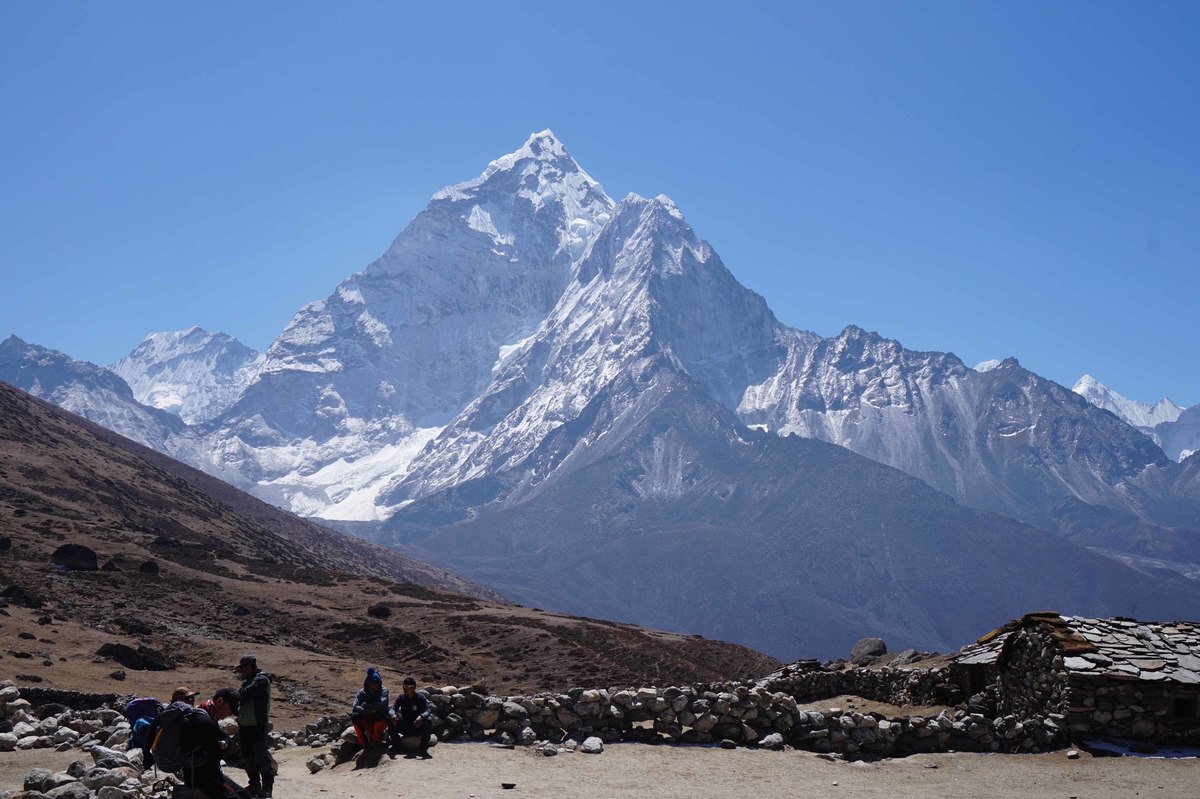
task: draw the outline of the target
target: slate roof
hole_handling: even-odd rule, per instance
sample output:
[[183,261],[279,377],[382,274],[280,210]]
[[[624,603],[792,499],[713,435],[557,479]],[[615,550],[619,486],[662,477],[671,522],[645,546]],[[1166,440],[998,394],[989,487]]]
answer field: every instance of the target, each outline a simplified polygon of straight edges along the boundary
[[1116,679],[1150,681],[1170,681],[1200,686],[1200,622],[1146,622],[1122,618],[1099,619],[1076,616],[1063,616],[1056,613],[1038,613],[1027,615],[985,635],[976,644],[963,648],[955,662],[963,665],[990,664],[997,662],[1005,641],[1014,630],[1026,625],[1038,625],[1057,642],[1063,657],[1064,667],[1074,675]]

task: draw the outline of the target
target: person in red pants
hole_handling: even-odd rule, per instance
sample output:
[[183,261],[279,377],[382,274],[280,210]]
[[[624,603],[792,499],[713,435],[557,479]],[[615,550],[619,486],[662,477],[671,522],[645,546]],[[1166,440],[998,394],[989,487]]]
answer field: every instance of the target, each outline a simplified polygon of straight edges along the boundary
[[373,748],[387,745],[387,733],[391,724],[393,711],[389,705],[389,690],[383,686],[382,677],[376,667],[369,667],[362,688],[357,692],[351,712],[351,718],[360,746]]

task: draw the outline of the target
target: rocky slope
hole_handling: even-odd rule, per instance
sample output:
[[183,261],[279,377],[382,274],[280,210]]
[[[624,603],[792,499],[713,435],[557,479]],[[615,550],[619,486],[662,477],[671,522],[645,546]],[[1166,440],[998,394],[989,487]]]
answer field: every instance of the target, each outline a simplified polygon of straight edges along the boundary
[[[0,660],[0,676],[33,675],[44,685],[63,688],[104,687],[165,695],[180,681],[216,685],[228,682],[228,666],[245,650],[255,650],[280,678],[280,713],[310,714],[349,701],[368,662],[413,672],[422,680],[463,684],[479,681],[499,690],[530,691],[586,679],[616,684],[661,678],[690,681],[762,674],[775,661],[737,646],[523,608],[495,601],[490,593],[429,566],[331,532],[305,533],[306,523],[248,517],[205,489],[204,476],[179,477],[184,466],[168,472],[146,461],[132,443],[117,447],[108,434],[6,385],[0,384],[0,602],[0,627],[8,644]],[[108,676],[120,669],[128,676],[120,683]],[[145,669],[150,661],[167,667],[163,672]]]

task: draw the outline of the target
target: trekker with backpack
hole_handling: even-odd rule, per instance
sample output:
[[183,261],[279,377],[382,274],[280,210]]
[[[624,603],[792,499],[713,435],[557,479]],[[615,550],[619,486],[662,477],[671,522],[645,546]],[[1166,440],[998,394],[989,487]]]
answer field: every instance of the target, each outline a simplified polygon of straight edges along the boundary
[[179,774],[185,786],[209,799],[228,799],[232,797],[249,797],[247,793],[222,774],[220,767],[221,753],[227,743],[215,720],[203,709],[192,706],[197,692],[181,686],[173,693],[171,703],[163,708],[151,725],[149,732],[154,763],[160,771]]
[[390,707],[388,689],[383,686],[381,674],[375,667],[369,667],[362,688],[357,692],[351,712],[351,719],[361,747],[387,746],[387,729],[394,721],[394,713]]
[[258,668],[255,655],[246,655],[241,658],[234,672],[243,682],[238,690],[239,708],[238,717],[240,746],[243,764],[248,776],[250,794],[261,797],[271,797],[275,776],[268,747],[268,742],[271,681],[268,675]]

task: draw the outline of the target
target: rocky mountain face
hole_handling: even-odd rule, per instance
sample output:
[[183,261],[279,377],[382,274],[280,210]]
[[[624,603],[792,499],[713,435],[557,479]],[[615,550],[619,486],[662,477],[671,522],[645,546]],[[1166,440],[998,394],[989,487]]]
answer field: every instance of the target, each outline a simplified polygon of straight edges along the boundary
[[107,368],[126,381],[138,402],[177,415],[191,426],[207,422],[227,410],[257,375],[263,356],[226,334],[207,332],[197,326],[185,330],[153,333],[146,338],[128,355]]
[[850,327],[785,364],[763,384],[750,387],[736,410],[745,423],[762,425],[782,435],[793,434],[829,441],[911,474],[968,505],[998,512],[1047,529],[1053,529],[1051,506],[1061,497],[1073,497],[1088,504],[1117,508],[1127,507],[1119,486],[1152,465],[1164,466],[1169,462],[1160,449],[1121,420],[1088,404],[1083,398],[1023,368],[1012,358],[982,372],[970,369],[952,354],[915,352],[877,334]]
[[509,605],[486,589],[421,562],[295,518],[9,386],[0,383],[0,605],[8,650],[0,666],[0,678],[31,674],[44,687],[167,696],[181,682],[222,685],[239,655],[252,650],[275,676],[275,719],[309,719],[320,712],[343,712],[367,665],[389,665],[424,682],[486,685],[495,691],[536,692],[574,683],[641,684],[662,680],[686,683],[757,677],[778,666],[777,661],[739,646]]
[[[391,507],[474,477],[503,472],[526,459],[561,427],[581,428],[580,417],[616,386],[629,386],[630,374],[645,370],[646,358],[665,362],[693,377],[714,399],[730,403],[740,396],[746,384],[761,379],[790,348],[807,345],[813,337],[787,330],[777,322],[761,297],[738,284],[708,244],[698,240],[673,203],[665,196],[649,200],[633,195],[622,201],[573,276],[561,298],[538,329],[498,365],[491,384],[415,458],[406,476],[381,497]],[[607,429],[597,426],[577,442],[581,445]],[[545,478],[558,462],[547,463]]]
[[14,335],[0,343],[0,380],[149,447],[162,451],[172,451],[176,439],[187,436],[187,426],[178,416],[139,403],[124,380],[110,371],[89,363],[75,360],[60,352],[28,343]]
[[1084,375],[1072,389],[1096,406],[1108,410],[1155,441],[1173,461],[1182,461],[1200,449],[1200,405],[1185,409],[1165,397],[1154,404],[1141,403],[1127,398],[1100,383],[1089,375]]
[[1029,607],[1073,607],[1108,615],[1133,612],[1170,619],[1194,610],[1199,584],[1129,567],[991,513],[963,507],[915,479],[829,443],[750,430],[658,352],[619,375],[571,419],[550,430],[527,456],[489,474],[465,480],[403,507],[386,523],[382,541],[496,587],[518,601],[729,638],[782,658],[842,655],[862,635],[877,634],[898,645],[937,649],[955,648],[989,625]]
[[1161,444],[1165,452],[1173,459],[1181,461],[1200,451],[1200,403],[1183,411],[1175,420],[1160,423],[1154,427],[1154,436]]
[[533,135],[520,150],[493,162],[479,178],[441,190],[379,259],[338,286],[332,295],[301,310],[268,350],[257,378],[219,421],[208,440],[217,465],[244,474],[264,497],[299,512],[351,519],[377,517],[374,501],[383,483],[404,472],[412,457],[488,385],[494,366],[537,327],[561,295],[576,260],[611,214],[612,202],[548,131]]

